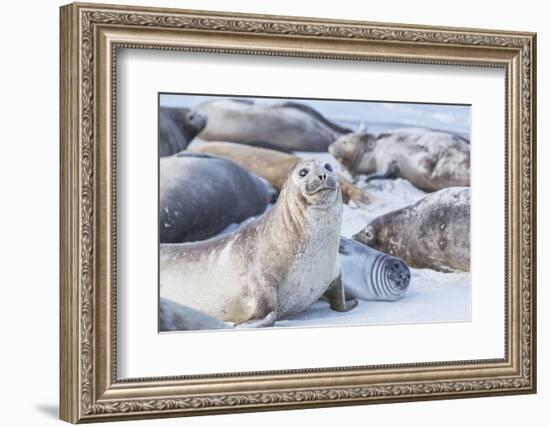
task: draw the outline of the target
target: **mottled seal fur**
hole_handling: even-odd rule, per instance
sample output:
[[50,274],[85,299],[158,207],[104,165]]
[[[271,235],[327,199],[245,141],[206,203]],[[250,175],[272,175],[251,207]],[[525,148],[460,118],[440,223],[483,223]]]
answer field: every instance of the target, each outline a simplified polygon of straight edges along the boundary
[[159,154],[161,157],[173,155],[187,148],[189,144],[198,133],[203,130],[206,125],[206,116],[188,108],[183,108],[161,107],[159,111]]
[[341,276],[347,298],[355,298],[364,300],[383,301],[394,301],[404,297],[409,287],[411,276],[408,266],[400,259],[383,253],[357,241],[342,237],[340,241]]
[[288,151],[327,151],[329,145],[342,135],[352,131],[331,122],[314,109],[306,105],[295,102],[284,102],[275,104],[261,103],[256,103],[250,100],[217,99],[199,105],[196,110],[208,117],[207,125],[199,135],[203,140],[212,141],[226,141]]
[[177,155],[160,159],[159,237],[161,243],[175,243],[205,239],[211,237],[221,231],[230,224],[239,222],[263,212],[274,195],[274,191],[268,183],[245,170],[231,161],[201,153],[193,153],[185,151]]
[[419,128],[397,130],[375,136],[367,133],[353,133],[342,136],[329,147],[329,151],[354,176],[361,174],[372,174],[368,179],[401,177],[408,180],[417,187],[428,192],[454,186],[470,186],[470,144],[463,137],[448,132],[436,131]]
[[[212,142],[190,147],[192,151],[207,153],[231,160],[247,170],[265,179],[278,191],[280,191],[291,169],[301,158],[297,156],[269,149],[256,147],[228,142]],[[352,200],[359,205],[365,205],[371,203],[367,192],[357,187],[342,175],[338,173],[338,177],[344,204]]]
[[412,205],[383,215],[373,220],[362,230],[352,238],[380,251],[396,256],[404,260],[412,268],[428,268],[442,272],[459,271],[470,271],[470,187],[453,187],[434,192]]
[[303,311],[326,293],[332,308],[339,311],[346,311],[356,306],[357,300],[346,301],[340,277],[340,262],[338,254],[342,216],[342,202],[336,174],[319,161],[303,161],[295,165],[282,189],[278,200],[270,211],[231,234],[207,241],[187,244],[160,244],[160,295],[221,320],[241,325],[270,326],[278,319]]

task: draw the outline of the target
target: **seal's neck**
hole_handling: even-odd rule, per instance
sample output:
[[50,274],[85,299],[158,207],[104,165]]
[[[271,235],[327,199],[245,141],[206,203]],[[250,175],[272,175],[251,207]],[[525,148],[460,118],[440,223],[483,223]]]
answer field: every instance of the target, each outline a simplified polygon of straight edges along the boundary
[[285,184],[282,189],[278,200],[273,209],[274,219],[271,223],[273,227],[277,230],[286,234],[285,238],[289,238],[293,241],[304,240],[306,229],[306,219],[307,211],[309,206],[306,199],[299,192],[290,190]]
[[[375,138],[367,134],[364,139],[362,137],[360,142],[355,144],[355,148],[350,158],[347,162],[346,167],[352,176],[356,176],[361,168],[360,167],[362,162],[365,155],[369,149],[369,138]],[[371,144],[375,144],[374,140]]]
[[274,228],[273,232],[286,235],[280,237],[283,239],[288,239],[293,245],[297,244],[302,245],[311,237],[318,236],[317,229],[323,229],[323,232],[331,232],[327,229],[336,229],[339,236],[342,210],[341,191],[335,191],[335,197],[333,201],[324,206],[319,206],[311,204],[296,188],[289,188],[286,184],[281,191],[279,199],[272,210],[272,219],[265,224]]

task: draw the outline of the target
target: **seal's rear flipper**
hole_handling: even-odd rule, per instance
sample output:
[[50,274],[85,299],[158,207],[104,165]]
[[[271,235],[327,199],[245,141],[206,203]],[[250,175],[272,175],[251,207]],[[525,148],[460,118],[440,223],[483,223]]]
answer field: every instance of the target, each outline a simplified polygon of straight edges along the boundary
[[260,319],[254,319],[234,325],[236,329],[245,328],[251,328],[266,327],[273,326],[276,320],[276,313],[273,311],[269,312],[264,318]]
[[341,276],[338,276],[331,284],[327,290],[324,295],[328,300],[329,303],[332,310],[340,312],[346,312],[351,310],[358,305],[358,301],[355,299],[351,299],[346,301],[345,296],[344,288],[343,284],[341,280]]

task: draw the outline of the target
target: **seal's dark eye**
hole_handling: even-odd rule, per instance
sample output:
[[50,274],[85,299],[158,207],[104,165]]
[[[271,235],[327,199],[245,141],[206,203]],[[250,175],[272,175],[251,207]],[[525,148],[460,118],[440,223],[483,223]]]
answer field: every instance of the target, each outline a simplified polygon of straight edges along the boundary
[[330,171],[334,171],[333,170],[332,166],[328,163],[327,162],[324,166],[326,170]]
[[304,177],[308,174],[309,170],[305,168],[299,171],[299,175],[302,177]]

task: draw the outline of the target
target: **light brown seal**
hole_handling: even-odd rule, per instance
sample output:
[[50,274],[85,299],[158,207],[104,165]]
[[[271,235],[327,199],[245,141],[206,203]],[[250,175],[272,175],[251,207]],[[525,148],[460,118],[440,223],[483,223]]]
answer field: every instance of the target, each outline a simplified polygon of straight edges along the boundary
[[262,216],[238,230],[223,237],[201,242],[184,244],[160,244],[160,296],[192,308],[220,320],[244,325],[263,326],[272,325],[276,320],[304,310],[326,293],[332,308],[338,311],[347,311],[356,306],[357,300],[345,301],[344,291],[340,278],[340,260],[338,254],[342,216],[342,200],[335,173],[322,162],[310,160],[299,162],[290,173],[273,208]]
[[329,145],[342,135],[352,131],[330,121],[314,109],[304,104],[296,102],[283,102],[272,104],[243,99],[215,99],[196,106],[197,111],[208,118],[206,126],[199,135],[201,139],[209,141],[226,141],[286,151],[305,151],[326,152]]
[[470,185],[470,143],[462,137],[451,133],[418,128],[412,128],[393,131],[374,136],[366,133],[353,133],[342,136],[329,147],[329,152],[354,176],[361,174],[373,174],[366,179],[395,178],[399,177],[409,180],[412,184],[421,189],[429,192],[449,187]]
[[470,187],[453,187],[434,192],[412,205],[383,215],[373,220],[362,230],[352,237],[356,240],[378,250],[403,259],[412,268],[428,268],[442,272],[459,271],[470,271]]
[[[274,150],[227,142],[212,142],[189,147],[193,151],[207,153],[231,160],[250,172],[267,180],[276,190],[280,191],[287,177],[289,172],[295,164],[301,160],[300,157]],[[338,178],[342,194],[343,202],[348,203],[351,199],[358,205],[365,205],[371,203],[367,192],[357,187],[343,176],[338,173]]]

